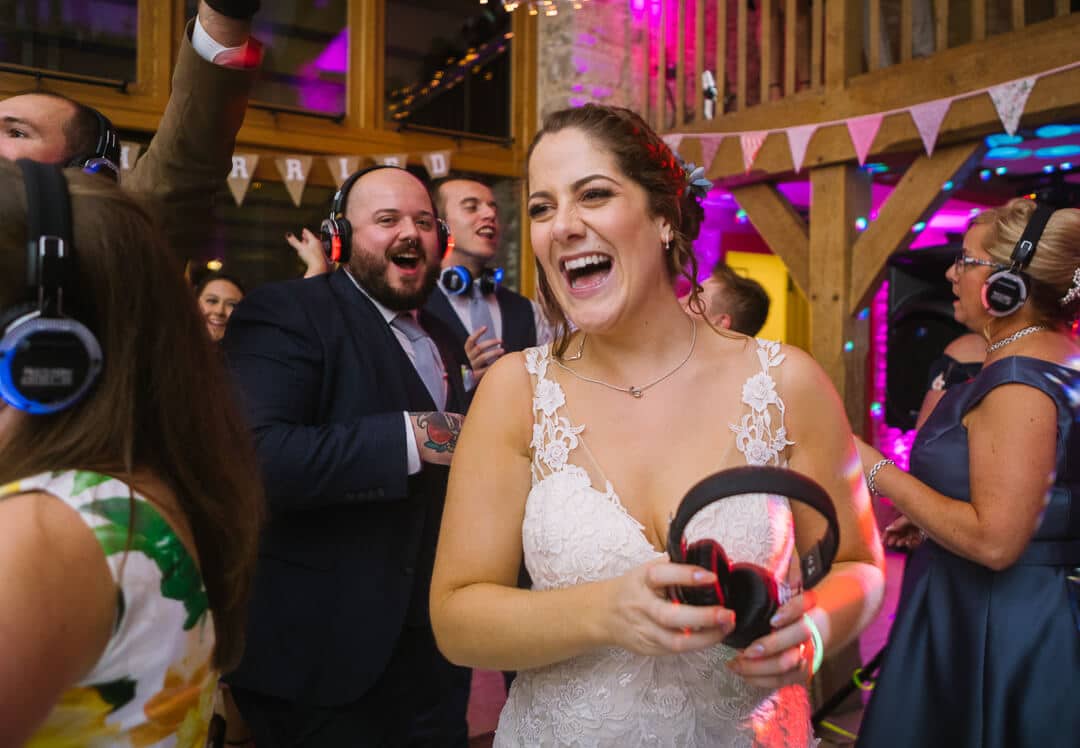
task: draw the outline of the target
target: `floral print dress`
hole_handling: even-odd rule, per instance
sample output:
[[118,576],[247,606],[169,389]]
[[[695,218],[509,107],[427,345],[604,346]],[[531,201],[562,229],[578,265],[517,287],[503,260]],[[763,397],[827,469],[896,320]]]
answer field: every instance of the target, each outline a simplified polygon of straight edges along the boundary
[[42,474],[0,488],[0,498],[31,491],[49,493],[76,509],[100,542],[118,591],[117,618],[112,635],[99,661],[86,677],[66,691],[27,745],[31,748],[205,747],[217,676],[211,665],[215,636],[207,595],[197,564],[169,524],[148,500],[130,490],[127,484],[108,476],[78,470]]

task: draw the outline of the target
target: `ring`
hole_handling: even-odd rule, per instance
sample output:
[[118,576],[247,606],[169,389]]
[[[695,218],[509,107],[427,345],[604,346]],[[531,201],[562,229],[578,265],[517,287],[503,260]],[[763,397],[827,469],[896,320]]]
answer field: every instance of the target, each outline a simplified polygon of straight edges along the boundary
[[807,663],[806,652],[806,642],[804,641],[799,644],[799,648],[800,668]]

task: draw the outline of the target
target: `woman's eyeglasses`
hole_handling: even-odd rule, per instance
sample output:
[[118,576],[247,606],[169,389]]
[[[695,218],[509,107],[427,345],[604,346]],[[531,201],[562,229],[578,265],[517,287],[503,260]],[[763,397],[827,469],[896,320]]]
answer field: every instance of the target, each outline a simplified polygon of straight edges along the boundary
[[983,260],[978,258],[972,257],[964,253],[960,253],[956,258],[954,262],[954,267],[957,273],[961,272],[969,266],[985,266],[1001,270],[1008,269],[1009,266],[987,260]]

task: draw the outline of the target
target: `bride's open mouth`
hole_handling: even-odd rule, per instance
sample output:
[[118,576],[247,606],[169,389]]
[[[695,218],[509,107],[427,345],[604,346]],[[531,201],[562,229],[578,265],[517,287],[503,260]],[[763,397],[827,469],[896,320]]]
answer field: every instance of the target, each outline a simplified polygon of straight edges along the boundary
[[566,259],[560,261],[560,269],[569,287],[574,290],[584,290],[601,286],[611,273],[613,262],[611,256],[601,253],[592,253]]

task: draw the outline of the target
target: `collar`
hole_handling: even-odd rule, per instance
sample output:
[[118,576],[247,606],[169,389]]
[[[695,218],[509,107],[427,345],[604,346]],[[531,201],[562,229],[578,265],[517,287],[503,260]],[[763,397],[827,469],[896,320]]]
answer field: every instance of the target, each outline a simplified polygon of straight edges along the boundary
[[[383,317],[388,325],[402,312],[392,310],[371,296],[359,283],[352,275],[348,268],[341,268],[346,276],[361,293],[373,304]],[[418,311],[414,309],[403,312],[411,315],[416,320]]]

